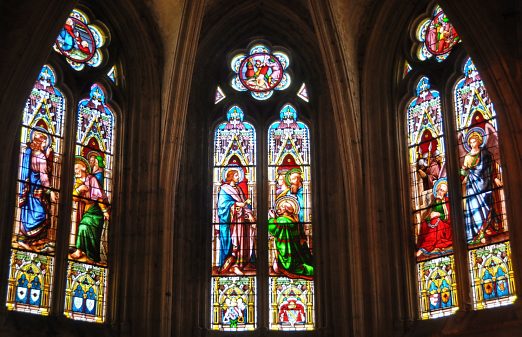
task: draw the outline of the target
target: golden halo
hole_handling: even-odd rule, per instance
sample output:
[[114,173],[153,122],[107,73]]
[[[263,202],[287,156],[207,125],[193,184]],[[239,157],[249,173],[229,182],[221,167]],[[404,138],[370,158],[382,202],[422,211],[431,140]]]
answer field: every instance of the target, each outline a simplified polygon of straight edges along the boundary
[[287,195],[288,196],[284,196],[276,200],[276,209],[278,209],[280,207],[281,203],[286,202],[290,203],[294,209],[294,214],[297,215],[299,214],[300,210],[300,208],[298,200],[296,197]]
[[90,174],[91,173],[91,169],[89,164],[87,160],[84,157],[80,156],[75,156],[75,164],[80,164],[86,167],[86,172]]

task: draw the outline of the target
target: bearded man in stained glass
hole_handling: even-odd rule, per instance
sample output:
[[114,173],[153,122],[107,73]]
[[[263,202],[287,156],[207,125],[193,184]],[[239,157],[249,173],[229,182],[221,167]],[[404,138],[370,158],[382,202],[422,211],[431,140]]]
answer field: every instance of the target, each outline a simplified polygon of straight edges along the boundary
[[50,189],[51,185],[51,175],[52,149],[48,142],[49,135],[39,130],[32,131],[31,140],[23,154],[20,172],[20,179],[19,198],[18,205],[21,209],[20,216],[20,228],[21,234],[19,238],[18,245],[25,249],[35,250],[45,244],[47,240],[47,233],[50,223],[49,217],[51,202],[56,202],[57,198],[56,193]]
[[100,247],[104,221],[109,219],[109,211],[106,204],[107,200],[104,192],[101,188],[97,178],[93,175],[89,173],[89,165],[83,157],[77,157],[74,168],[75,172],[75,183],[73,193],[73,198],[78,204],[79,222],[76,243],[76,249],[69,257],[78,260],[86,257],[89,260],[96,262],[101,262],[100,251]]
[[424,212],[422,221],[419,226],[419,230],[417,246],[417,256],[426,255],[439,255],[451,251],[452,241],[452,231],[450,217],[450,211],[448,194],[447,179],[445,178],[438,180],[434,189],[434,200],[430,203],[430,207]]
[[101,187],[105,186],[104,185],[104,170],[105,166],[103,158],[99,153],[95,151],[91,151],[88,155],[89,163],[91,171],[91,174],[94,175],[97,179]]
[[255,228],[249,224],[255,222],[251,206],[251,200],[246,197],[244,192],[238,185],[240,181],[239,169],[228,169],[225,181],[221,187],[219,192],[217,205],[219,222],[219,238],[220,242],[219,259],[220,272],[225,273],[230,269],[237,275],[243,275],[242,269],[250,262],[254,247]]
[[274,238],[274,244],[277,251],[276,261],[274,261],[273,268],[276,273],[281,273],[290,278],[300,278],[312,280],[314,271],[313,258],[311,253],[306,243],[306,240],[300,228],[299,219],[297,215],[299,206],[297,200],[292,196],[287,196],[280,199],[276,205],[276,210],[270,210],[269,217],[268,231]]
[[290,186],[289,189],[279,194],[278,197],[289,196],[295,197],[298,201],[299,205],[299,211],[298,218],[299,222],[303,223],[305,221],[304,217],[305,209],[303,193],[303,183],[302,172],[300,168],[292,168],[286,172],[285,179],[286,186]]

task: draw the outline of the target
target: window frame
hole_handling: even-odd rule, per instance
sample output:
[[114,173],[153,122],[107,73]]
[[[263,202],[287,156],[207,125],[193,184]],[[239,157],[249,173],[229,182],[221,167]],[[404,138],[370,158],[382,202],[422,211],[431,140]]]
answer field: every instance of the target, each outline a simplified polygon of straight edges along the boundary
[[[7,281],[0,299],[3,304],[0,311],[13,320],[28,320],[32,322],[43,322],[50,316],[67,326],[76,327],[83,326],[91,331],[105,331],[114,321],[116,312],[114,311],[116,298],[114,262],[114,230],[120,221],[119,199],[121,182],[122,158],[122,126],[123,114],[122,103],[125,96],[124,82],[121,76],[122,66],[120,59],[119,43],[108,40],[105,45],[104,59],[98,68],[87,67],[79,71],[74,70],[66,61],[64,56],[55,51],[51,45],[48,54],[42,65],[38,67],[37,76],[31,80],[30,90],[24,96],[24,106],[43,66],[48,65],[54,70],[56,80],[55,85],[61,92],[65,101],[63,116],[63,132],[61,162],[59,181],[59,196],[57,208],[56,250],[53,257],[54,261],[52,280],[51,296],[48,315],[7,309]],[[114,121],[113,137],[114,143],[113,152],[114,164],[112,168],[112,186],[111,209],[107,236],[109,248],[107,254],[107,267],[104,301],[103,322],[79,320],[65,317],[66,282],[71,222],[73,200],[72,195],[74,171],[74,160],[76,148],[77,116],[79,102],[89,98],[90,88],[95,83],[101,85],[106,93],[105,102],[112,109]],[[9,209],[5,242],[10,242],[5,248],[5,259],[9,267],[12,248],[10,244],[16,219],[16,206],[13,202],[17,193],[9,193]],[[73,9],[79,9],[88,15],[91,23],[101,24],[110,37],[112,31],[110,25],[98,20],[105,17],[104,11],[97,8],[90,8],[82,4],[76,4]],[[13,182],[13,191],[17,189],[21,151],[23,142],[16,140],[13,151],[12,168],[9,172]],[[114,64],[120,72],[120,77],[115,83],[106,75]],[[16,135],[19,140],[22,126],[21,118],[24,112],[24,107],[19,112],[19,122],[16,128]],[[5,272],[5,279],[9,278],[9,272]],[[67,19],[72,10],[67,13]]]
[[[403,39],[402,52],[394,68],[399,97],[397,105],[399,127],[397,133],[400,141],[399,148],[401,167],[404,173],[401,182],[404,192],[404,214],[407,220],[401,230],[406,234],[404,238],[407,243],[407,253],[411,258],[407,259],[408,280],[411,285],[410,311],[413,315],[413,319],[417,321],[423,326],[443,324],[454,319],[463,313],[480,317],[496,312],[511,312],[519,306],[519,300],[493,308],[474,309],[468,251],[468,246],[465,236],[465,226],[463,204],[463,196],[459,179],[460,160],[458,153],[455,101],[454,93],[459,81],[465,78],[463,70],[467,59],[471,57],[465,49],[466,42],[457,43],[444,61],[438,62],[433,58],[422,61],[417,58],[416,54],[419,43],[414,36],[418,26],[426,17],[430,18],[436,3],[432,1],[427,5],[423,5],[424,11],[411,21],[408,28],[409,36]],[[421,319],[421,311],[419,307],[419,296],[417,272],[417,260],[415,256],[417,248],[412,230],[411,181],[410,165],[407,154],[409,150],[407,126],[408,106],[415,97],[415,86],[423,75],[429,78],[432,90],[439,91],[444,131],[442,138],[446,148],[446,161],[449,192],[452,197],[449,202],[451,206],[451,226],[453,233],[453,253],[456,274],[458,309],[454,314],[435,318]],[[506,210],[505,216],[511,228],[515,225],[510,208],[509,198],[505,197],[504,202]],[[510,228],[508,240],[498,242],[509,242],[512,250],[510,261],[514,264],[513,258],[517,259],[513,234]],[[502,144],[502,125],[497,130],[501,161],[505,167],[505,155]],[[407,74],[403,75],[405,60],[412,68]],[[513,267],[515,285],[520,277]],[[509,188],[503,187],[505,195],[510,195]],[[517,287],[512,296],[516,297],[520,291]],[[496,111],[497,124],[501,113]],[[505,180],[509,173],[504,171],[503,175]],[[494,245],[490,243],[482,247]]]
[[[275,91],[272,97],[262,102],[251,97],[248,91],[244,92],[237,92],[228,83],[229,78],[221,79],[212,86],[213,90],[208,96],[208,101],[212,103],[212,111],[207,118],[207,168],[206,181],[209,186],[206,190],[206,223],[211,224],[205,231],[206,235],[205,272],[205,291],[209,299],[204,301],[205,315],[203,320],[205,325],[204,329],[209,336],[222,336],[231,334],[239,336],[257,335],[262,331],[269,331],[269,334],[282,335],[289,333],[299,336],[311,336],[317,334],[320,329],[319,322],[319,299],[317,281],[317,247],[319,243],[317,236],[318,220],[312,221],[313,229],[314,280],[314,330],[269,330],[269,295],[268,252],[268,205],[269,201],[268,160],[268,129],[275,122],[280,121],[279,112],[287,104],[293,105],[298,114],[297,120],[306,124],[310,137],[310,155],[311,185],[317,185],[316,148],[314,116],[311,105],[315,100],[311,91],[313,84],[291,71],[292,83],[285,91]],[[256,132],[256,157],[257,231],[256,236],[257,254],[256,285],[257,297],[256,328],[252,330],[224,331],[212,329],[210,317],[211,307],[211,283],[212,275],[209,268],[212,264],[213,212],[213,158],[215,129],[222,123],[226,121],[226,113],[234,105],[240,107],[245,114],[244,121],[252,124]],[[311,188],[311,211],[315,219],[319,218],[317,204],[317,188]],[[309,103],[298,98],[297,94],[304,80],[308,91]],[[218,86],[225,92],[225,98],[214,105],[215,91]],[[292,51],[285,48],[276,47],[284,50],[292,62]],[[251,45],[258,43],[271,44],[263,40],[252,40]],[[228,60],[238,54],[238,49],[229,54]]]

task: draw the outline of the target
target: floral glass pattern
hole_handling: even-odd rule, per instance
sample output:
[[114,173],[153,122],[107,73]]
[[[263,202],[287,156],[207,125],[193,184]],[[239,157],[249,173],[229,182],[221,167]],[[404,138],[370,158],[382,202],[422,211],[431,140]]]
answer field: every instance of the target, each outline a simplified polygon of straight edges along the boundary
[[231,82],[231,87],[238,91],[249,91],[252,96],[258,100],[266,100],[272,96],[274,90],[286,90],[290,85],[291,81],[290,76],[286,71],[290,63],[289,57],[284,53],[280,51],[276,51],[272,52],[270,48],[261,44],[256,44],[250,49],[248,54],[242,53],[235,56],[232,60],[230,66],[235,75]]

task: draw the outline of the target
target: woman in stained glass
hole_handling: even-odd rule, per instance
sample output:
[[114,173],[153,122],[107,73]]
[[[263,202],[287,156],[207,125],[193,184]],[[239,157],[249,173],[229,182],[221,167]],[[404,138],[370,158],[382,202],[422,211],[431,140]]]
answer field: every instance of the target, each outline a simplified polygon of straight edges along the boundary
[[466,227],[467,240],[471,243],[486,243],[486,235],[491,235],[495,228],[495,223],[500,221],[494,209],[494,203],[492,190],[494,185],[494,160],[485,143],[485,131],[479,127],[474,127],[469,130],[464,139],[465,147],[467,151],[460,172],[463,179],[465,202],[464,208]]
[[20,222],[21,235],[18,242],[19,246],[25,249],[31,249],[42,246],[46,243],[47,231],[49,223],[50,202],[57,202],[57,197],[54,191],[50,189],[51,179],[52,148],[49,143],[49,136],[45,133],[43,129],[35,129],[31,134],[31,141],[23,153],[21,169],[21,178],[18,204],[21,209]]

